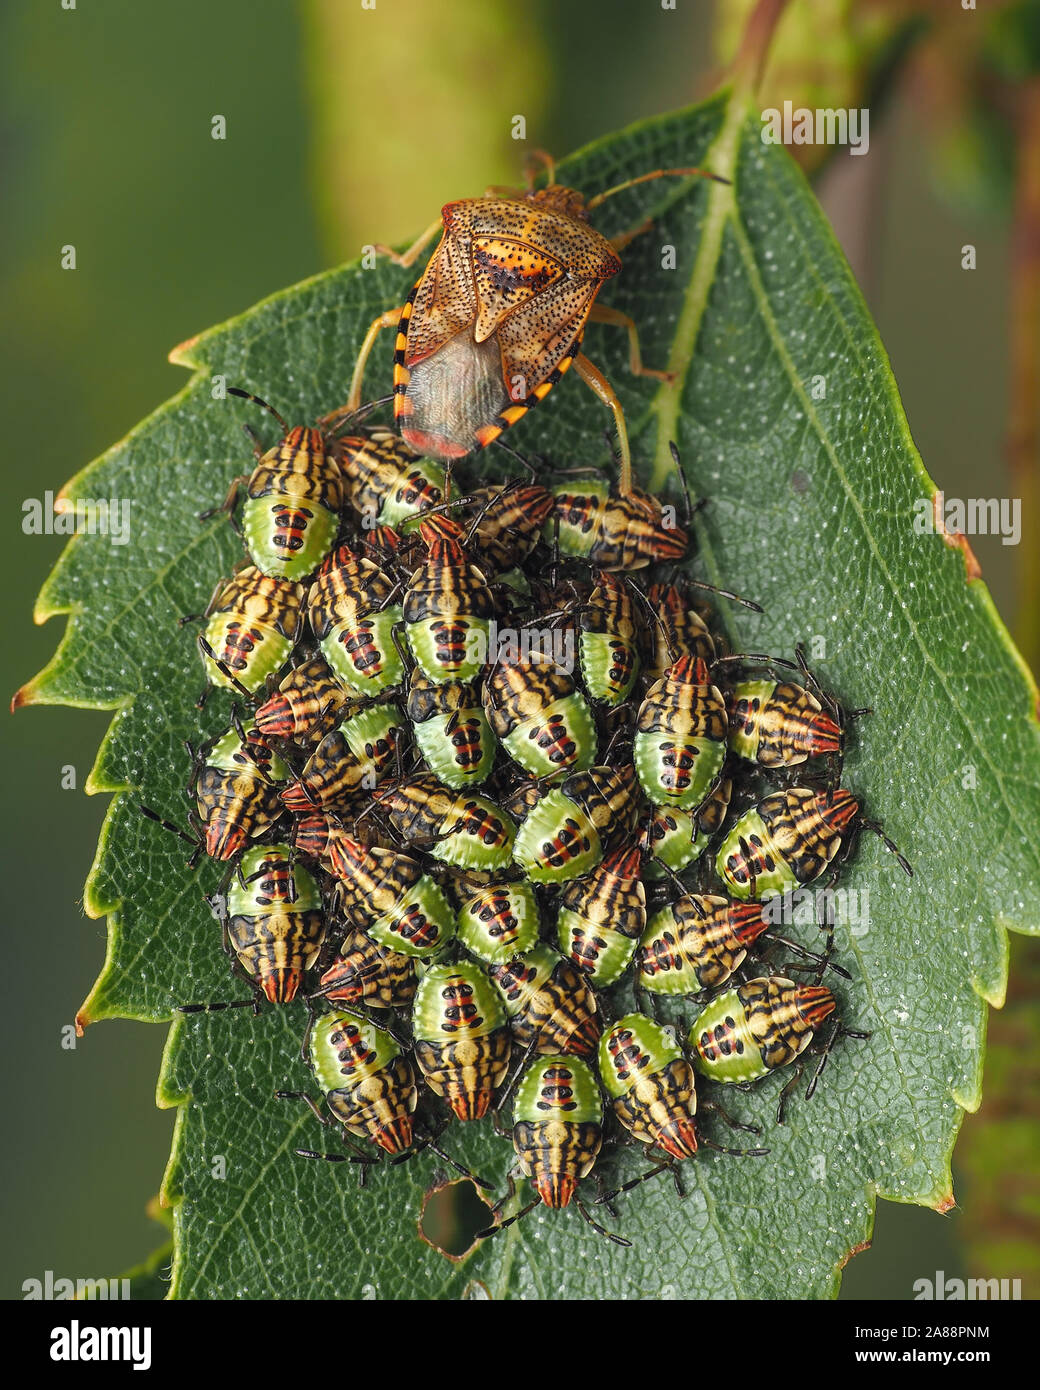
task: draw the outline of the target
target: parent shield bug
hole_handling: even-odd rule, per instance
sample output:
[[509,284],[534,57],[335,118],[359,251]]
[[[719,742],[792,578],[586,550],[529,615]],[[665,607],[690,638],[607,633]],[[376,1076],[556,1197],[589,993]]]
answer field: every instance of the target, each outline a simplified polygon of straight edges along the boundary
[[365,364],[381,329],[395,326],[394,413],[406,443],[437,458],[454,460],[492,442],[545,396],[571,365],[613,414],[621,451],[621,493],[631,492],[631,458],[623,410],[615,392],[597,368],[579,351],[588,320],[624,327],[629,337],[631,371],[665,380],[668,374],[642,366],[636,326],[628,316],[593,303],[602,284],[622,269],[618,253],[634,233],[607,240],[589,224],[587,215],[611,196],[638,183],[665,176],[701,176],[725,182],[707,171],[692,168],[656,170],[625,181],[589,199],[555,182],[552,162],[542,156],[548,166],[548,185],[508,197],[489,195],[445,204],[439,218],[403,256],[388,252],[399,265],[410,266],[439,229],[443,238],[404,305],[376,317],[359,350],[346,412],[359,405]]

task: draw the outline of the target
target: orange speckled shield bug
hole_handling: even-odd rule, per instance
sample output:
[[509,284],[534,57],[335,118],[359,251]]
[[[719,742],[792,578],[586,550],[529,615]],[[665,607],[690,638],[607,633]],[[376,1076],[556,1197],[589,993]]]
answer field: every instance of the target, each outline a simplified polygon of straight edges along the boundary
[[422,453],[443,459],[456,459],[490,443],[546,396],[571,365],[613,414],[620,442],[622,495],[631,492],[631,460],[623,409],[611,385],[579,349],[588,320],[623,327],[629,336],[631,372],[667,380],[669,374],[642,366],[636,324],[625,314],[593,303],[602,284],[622,269],[618,253],[644,227],[608,240],[588,223],[590,212],[619,191],[662,176],[701,176],[724,182],[719,176],[697,168],[659,169],[628,180],[589,199],[555,181],[553,160],[539,152],[548,174],[548,184],[536,190],[529,170],[526,191],[489,189],[484,197],[446,203],[438,220],[402,255],[377,247],[403,267],[411,266],[440,229],[442,239],[404,305],[381,314],[371,325],[359,351],[346,412],[359,406],[365,365],[381,329],[397,327],[394,361],[394,409],[403,438]]

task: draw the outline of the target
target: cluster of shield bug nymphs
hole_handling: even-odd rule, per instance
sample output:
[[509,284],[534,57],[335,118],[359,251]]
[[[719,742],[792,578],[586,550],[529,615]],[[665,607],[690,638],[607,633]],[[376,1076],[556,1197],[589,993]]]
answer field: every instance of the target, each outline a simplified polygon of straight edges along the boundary
[[[804,663],[727,653],[701,587],[681,573],[690,539],[680,511],[590,469],[537,474],[512,455],[512,476],[490,486],[417,453],[387,428],[348,420],[334,429],[290,428],[276,415],[282,436],[232,488],[223,505],[249,553],[202,613],[198,644],[210,685],[234,691],[231,726],[197,750],[189,788],[194,849],[227,865],[214,906],[235,975],[251,987],[251,997],[180,1006],[187,1012],[306,999],[311,1014],[303,1049],[321,1096],[278,1092],[311,1107],[337,1151],[298,1153],[360,1165],[404,1159],[426,1147],[486,1188],[441,1145],[448,1126],[492,1116],[538,1195],[517,1213],[495,1216],[487,1236],[539,1205],[576,1208],[601,1235],[628,1244],[593,1218],[578,1186],[591,1175],[604,1204],[656,1172],[676,1170],[700,1145],[740,1154],[704,1133],[704,1114],[734,1125],[717,1096],[794,1062],[780,1105],[812,1052],[816,1075],[844,1028],[825,972],[847,976],[833,957],[833,924],[823,921],[818,952],[780,936],[769,902],[835,872],[865,821],[858,798],[840,785],[846,716]],[[649,1165],[637,1178],[609,1191],[603,1173],[618,1143],[643,1145]]]

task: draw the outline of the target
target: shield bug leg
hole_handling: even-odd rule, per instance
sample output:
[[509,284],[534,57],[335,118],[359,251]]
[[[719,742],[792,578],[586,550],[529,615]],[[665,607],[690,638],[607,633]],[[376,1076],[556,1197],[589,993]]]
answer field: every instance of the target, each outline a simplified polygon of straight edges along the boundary
[[187,863],[187,867],[192,869],[196,867],[204,846],[202,840],[197,836],[191,836],[179,826],[161,816],[154,810],[143,803],[138,803],[138,808],[143,815],[193,847],[193,852]]
[[598,1169],[594,1169],[590,1176],[597,1189],[597,1198],[594,1205],[603,1205],[613,1220],[619,1220],[619,1212],[607,1194],[605,1181]]
[[406,305],[401,305],[376,317],[370,325],[361,344],[356,361],[347,402],[343,409],[345,413],[353,414],[360,407],[364,373],[368,358],[381,331],[398,325]]
[[433,239],[442,228],[442,220],[438,216],[403,253],[397,253],[390,247],[383,244],[374,244],[372,248],[375,252],[386,257],[396,265],[402,268],[408,268],[412,266],[425,248]]
[[909,877],[913,877],[914,871],[909,862],[901,852],[896,844],[885,833],[881,822],[864,818],[859,821],[858,830],[867,830],[877,835],[888,851],[894,855],[900,866]]
[[632,1242],[616,1233],[611,1232],[594,1220],[580,1197],[575,1193],[574,1203],[584,1221],[599,1235],[624,1248],[632,1248]]
[[[633,375],[647,377],[671,384],[676,380],[674,372],[649,368],[645,367],[642,361],[637,326],[631,317],[616,309],[597,303],[592,306],[589,316],[590,321],[624,329],[628,336],[629,348],[629,370]],[[631,235],[637,235],[650,226],[649,221]]]
[[[719,1102],[712,1100],[700,1102],[700,1111],[717,1114],[729,1128],[754,1134],[761,1135],[762,1131],[760,1126],[753,1124],[746,1124],[738,1121],[727,1112]],[[708,1141],[702,1137],[702,1142],[707,1143]]]
[[633,485],[631,451],[623,408],[614,390],[598,368],[581,352],[573,358],[573,366],[579,377],[612,412],[616,428],[620,467],[619,490],[623,497],[631,496]]
[[762,1157],[769,1155],[770,1149],[760,1147],[741,1149],[723,1146],[702,1135],[701,1140],[702,1146],[717,1152],[732,1156],[747,1156]]
[[503,1231],[523,1218],[541,1204],[541,1198],[536,1196],[533,1200],[505,1220],[494,1224],[476,1233],[475,1240],[481,1240],[489,1238]]
[[681,1184],[678,1178],[678,1164],[673,1160],[669,1159],[655,1165],[637,1177],[632,1179],[616,1188],[597,1197],[594,1205],[603,1205],[609,1209],[611,1205],[618,1196],[633,1190],[654,1177],[666,1171],[671,1172],[677,1188],[677,1194],[681,1199],[685,1197],[685,1191],[681,1189]]
[[409,1152],[397,1156],[391,1160],[391,1166],[396,1166],[409,1161],[428,1148],[454,1170],[483,1190],[490,1192],[494,1190],[494,1185],[485,1181],[471,1170],[459,1162],[439,1146],[439,1141],[448,1125],[445,1121],[435,1133],[418,1137],[413,1147]]
[[330,1122],[322,1113],[318,1104],[308,1093],[300,1091],[279,1090],[274,1093],[276,1099],[283,1100],[290,1100],[303,1102],[311,1111],[314,1116],[323,1126],[330,1127]]

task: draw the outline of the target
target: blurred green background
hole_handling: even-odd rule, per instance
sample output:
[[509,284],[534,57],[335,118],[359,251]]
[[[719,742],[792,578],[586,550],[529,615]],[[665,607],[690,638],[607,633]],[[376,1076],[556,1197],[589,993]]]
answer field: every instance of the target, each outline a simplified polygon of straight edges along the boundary
[[[56,489],[186,380],[165,358],[172,345],[284,286],[357,253],[364,242],[407,239],[447,200],[516,180],[525,150],[537,145],[561,154],[617,126],[703,97],[735,42],[745,5],[678,2],[674,10],[622,0],[528,1],[521,26],[505,0],[379,0],[368,10],[357,0],[177,0],[81,0],[70,10],[53,0],[0,11],[0,156],[8,195],[1,232],[0,290],[9,328],[2,345],[7,509],[1,553],[7,694],[45,665],[61,634],[60,620],[33,628],[31,605],[63,541],[21,533],[22,499]],[[836,155],[818,183],[878,322],[925,465],[948,496],[1025,496],[1036,477],[1011,473],[1006,448],[1011,305],[1021,301],[1011,255],[1017,101],[1038,67],[1029,43],[1037,7],[861,4],[805,0],[784,19],[767,88],[810,104],[871,105],[870,156]],[[0,1159],[5,1210],[0,1295],[17,1297],[30,1276],[104,1277],[133,1265],[164,1237],[144,1209],[160,1183],[175,1118],[152,1103],[165,1029],[138,1023],[102,1023],[67,1051],[61,1041],[104,956],[104,924],[83,917],[80,897],[105,805],[81,792],[109,716],[95,711],[28,709],[3,720],[9,983],[4,1004],[7,1139]],[[1022,1107],[1023,1077],[1037,1079],[1037,951],[1017,942],[1023,985],[1000,1026],[1007,1046],[990,1061],[983,1112],[967,1122],[956,1189],[963,1208],[947,1216],[880,1203],[873,1248],[849,1264],[842,1296],[907,1299],[919,1273],[1022,1275],[1029,1297],[1038,1241],[1037,1116]],[[1019,552],[981,536],[973,545],[1002,614],[1029,635],[1038,607],[1017,562],[1039,548],[1034,510],[1027,509]],[[986,1154],[1014,1143],[1021,1218],[1008,1216],[1008,1196],[986,1181]],[[527,145],[509,138],[513,116],[526,117]],[[977,270],[961,270],[963,244],[977,247]],[[76,245],[77,269],[61,270],[61,247]],[[226,117],[227,139],[211,139],[211,117]],[[60,787],[65,765],[76,768],[77,791]]]

